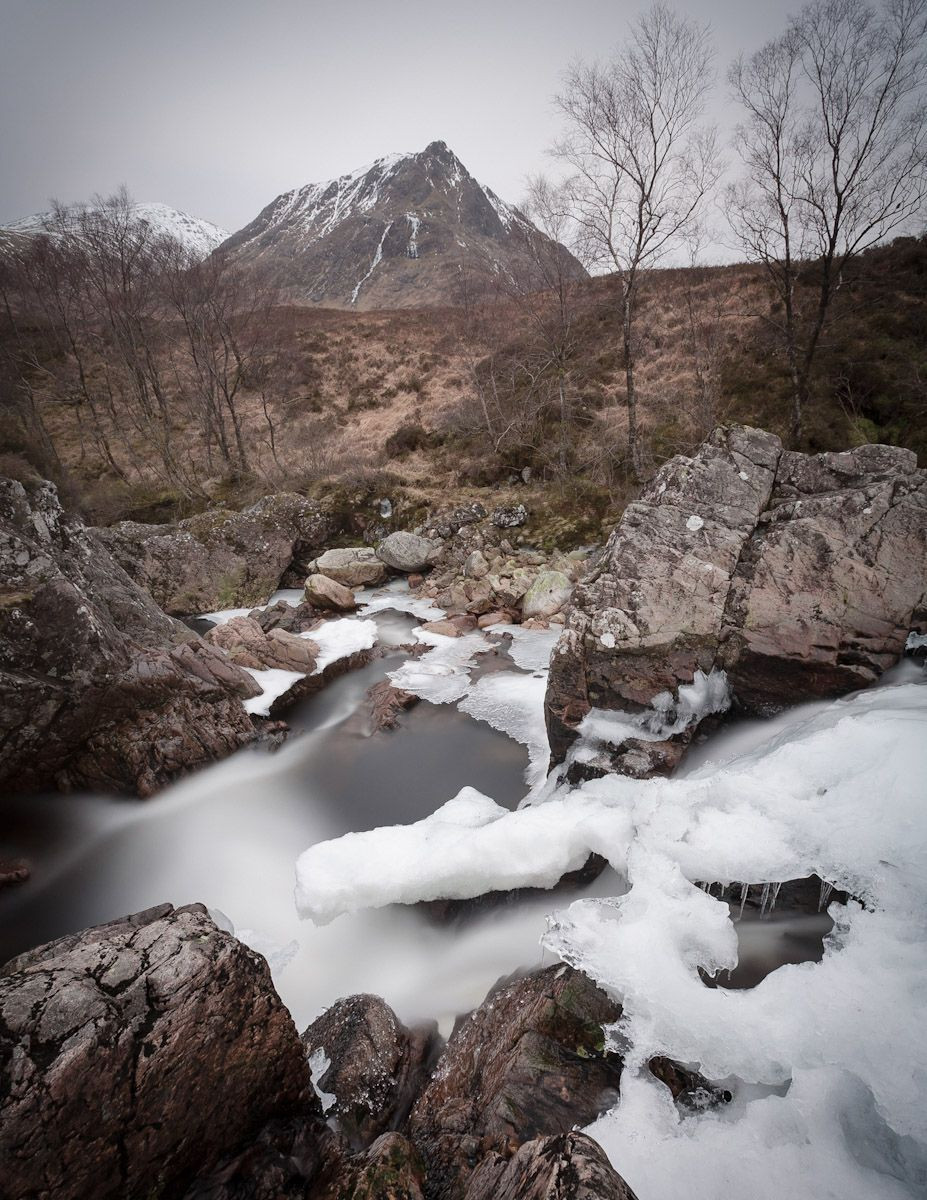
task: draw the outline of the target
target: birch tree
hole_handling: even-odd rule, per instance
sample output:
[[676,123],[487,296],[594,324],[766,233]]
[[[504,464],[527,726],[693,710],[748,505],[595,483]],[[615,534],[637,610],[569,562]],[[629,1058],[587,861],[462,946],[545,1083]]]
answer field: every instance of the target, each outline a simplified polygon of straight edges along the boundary
[[639,429],[635,368],[637,356],[636,316],[643,275],[678,247],[718,179],[719,163],[715,130],[704,119],[706,101],[713,82],[713,53],[707,29],[657,3],[636,21],[625,44],[605,63],[577,63],[570,69],[556,103],[566,122],[566,135],[554,146],[554,153],[569,166],[573,213],[589,261],[616,274],[620,290],[620,325],[625,377],[629,456],[633,473],[640,478],[643,466]]
[[[735,136],[745,177],[726,191],[731,225],[748,259],[762,264],[783,312],[777,323],[786,354],[791,386],[791,434],[794,445],[802,441],[815,361],[832,307],[851,259],[893,232],[907,227],[923,212],[927,191],[927,125],[925,107],[927,0],[891,0],[878,9],[860,0],[814,0],[789,22],[786,32],[731,68],[728,81],[745,114]],[[810,291],[811,304],[806,313],[800,297]]]

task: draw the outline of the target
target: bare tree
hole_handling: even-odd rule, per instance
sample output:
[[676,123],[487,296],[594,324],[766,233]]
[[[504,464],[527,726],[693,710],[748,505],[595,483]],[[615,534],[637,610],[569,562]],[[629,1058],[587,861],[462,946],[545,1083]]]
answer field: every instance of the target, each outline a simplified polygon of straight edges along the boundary
[[635,379],[637,302],[643,274],[677,246],[718,178],[719,160],[714,129],[703,122],[706,99],[713,80],[713,54],[707,30],[658,3],[636,21],[626,44],[605,64],[574,64],[556,103],[566,120],[567,133],[553,150],[574,171],[570,183],[574,216],[591,261],[616,273],[620,284],[622,344],[625,368],[629,458],[635,475],[642,472]]
[[[728,75],[734,94],[746,113],[735,138],[745,169],[745,179],[727,189],[727,205],[732,228],[749,259],[761,263],[782,306],[781,333],[788,363],[792,394],[791,434],[794,444],[801,442],[815,359],[832,304],[850,260],[922,212],[927,194],[927,121],[925,115],[927,0],[889,0],[880,11],[861,0],[814,0],[790,21],[785,34],[734,65]],[[798,283],[803,277],[811,280],[811,308],[807,315],[800,308]]]

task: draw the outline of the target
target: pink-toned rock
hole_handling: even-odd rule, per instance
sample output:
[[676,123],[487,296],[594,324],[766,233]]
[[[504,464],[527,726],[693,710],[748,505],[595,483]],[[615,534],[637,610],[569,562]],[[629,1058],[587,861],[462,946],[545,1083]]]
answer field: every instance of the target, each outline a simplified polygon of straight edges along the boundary
[[[562,760],[584,716],[593,708],[640,712],[659,695],[691,683],[697,671],[725,670],[735,704],[763,714],[804,699],[836,696],[871,683],[900,656],[910,628],[927,626],[927,476],[911,451],[885,446],[864,446],[842,454],[807,455],[783,451],[779,439],[763,431],[735,427],[716,430],[692,458],[677,457],[666,463],[625,512],[601,555],[574,591],[564,630],[552,656],[545,708],[553,759]],[[632,743],[610,749],[603,767],[642,776],[674,767],[699,722],[684,720],[669,742]],[[671,725],[679,711],[661,702],[661,719]]]
[[495,610],[478,617],[477,624],[480,629],[485,629],[493,625],[503,623],[508,623],[511,618],[511,614],[504,610]]
[[318,573],[308,576],[305,582],[305,597],[314,606],[323,609],[346,612],[355,610],[357,605],[354,593],[350,588],[324,575]]
[[447,618],[422,624],[420,628],[425,631],[451,637],[456,637],[461,636],[461,630],[451,619]]
[[253,617],[236,617],[209,630],[204,637],[207,642],[221,648],[232,662],[240,666],[258,670],[272,668],[309,673],[313,671],[318,654],[318,646],[309,639],[275,627],[265,632]]

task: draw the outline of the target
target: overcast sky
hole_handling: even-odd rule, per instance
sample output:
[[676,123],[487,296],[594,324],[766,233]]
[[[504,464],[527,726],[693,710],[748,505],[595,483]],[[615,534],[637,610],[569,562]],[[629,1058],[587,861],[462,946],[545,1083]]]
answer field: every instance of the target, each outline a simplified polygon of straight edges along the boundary
[[[545,167],[545,150],[558,128],[551,102],[561,73],[572,59],[600,57],[623,38],[629,20],[644,6],[622,0],[150,0],[0,0],[0,223],[43,210],[51,197],[74,202],[126,183],[136,200],[164,202],[235,231],[281,192],[306,183],[336,176],[387,153],[422,149],[430,140],[445,140],[474,175],[512,203],[521,199],[525,175]],[[684,0],[675,7],[713,26],[720,75],[740,50],[750,51],[781,29],[796,4],[783,0]],[[714,103],[720,120],[730,120],[722,81]]]

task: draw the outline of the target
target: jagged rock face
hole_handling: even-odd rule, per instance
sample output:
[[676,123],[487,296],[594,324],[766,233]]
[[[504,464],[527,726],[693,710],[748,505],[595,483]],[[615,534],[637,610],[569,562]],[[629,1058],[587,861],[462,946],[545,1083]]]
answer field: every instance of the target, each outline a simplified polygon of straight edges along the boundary
[[587,1124],[616,1101],[622,1064],[619,1056],[605,1050],[603,1026],[619,1019],[621,1009],[582,974],[566,966],[556,966],[507,984],[490,994],[479,1009],[458,1024],[428,1084],[412,1110],[407,1131],[426,1161],[428,1176],[427,1194],[435,1200],[455,1200],[464,1196],[472,1167],[491,1153],[510,1156],[519,1145],[541,1135],[566,1133],[576,1125]]
[[[460,303],[460,272],[475,267],[503,272],[524,263],[526,235],[540,237],[527,218],[477,182],[443,142],[433,142],[422,152],[379,159],[373,165],[328,182],[309,185],[277,197],[254,221],[228,239],[220,250],[238,261],[273,274],[292,300],[335,307],[364,309],[412,307]],[[583,267],[561,246],[545,241],[551,255],[559,256],[571,277],[585,278]]]
[[510,1160],[496,1154],[485,1160],[474,1173],[464,1200],[636,1200],[635,1195],[609,1162],[603,1150],[587,1134],[576,1133],[538,1138],[522,1145]]
[[43,484],[29,493],[16,481],[0,481],[0,787],[28,792],[43,787],[94,787],[147,795],[176,775],[230,752],[255,737],[253,727],[239,701],[260,691],[252,678],[177,622],[167,617],[115,562],[93,533],[76,520],[65,518],[52,484]]
[[327,543],[335,531],[335,520],[317,503],[294,494],[282,493],[266,497],[241,512],[214,508],[171,525],[152,525],[126,521],[95,532],[133,580],[146,589],[164,611],[178,616],[264,603],[280,584],[282,577],[293,566],[304,578],[306,565]]
[[4,1195],[104,1200],[180,1195],[195,1175],[209,1170],[227,1151],[254,1138],[268,1120],[321,1117],[296,1029],[273,988],[265,960],[218,928],[199,904],[178,909],[164,906],[53,942],[9,962],[0,974],[0,1153]]
[[[594,767],[640,776],[671,771],[702,716],[722,705],[684,716],[678,689],[715,668],[725,670],[734,704],[762,714],[801,699],[835,696],[869,684],[899,657],[912,622],[926,620],[927,472],[918,471],[911,451],[869,445],[843,454],[810,456],[783,452],[778,438],[762,431],[735,427],[717,430],[692,458],[677,457],[665,464],[623,516],[597,561],[575,590],[565,629],[552,657],[545,707],[553,761],[563,761],[583,719],[594,709],[649,716],[650,735],[614,743],[594,758]],[[672,730],[664,740],[652,734],[662,726]]]
[[410,1030],[400,1022],[390,1007],[378,996],[362,994],[337,1001],[301,1035],[311,1065],[314,1055],[324,1056],[330,1064],[323,1074],[314,1076],[316,1086],[335,1098],[328,1115],[337,1119],[339,1129],[356,1149],[366,1147],[382,1134],[401,1126],[437,1055],[440,1044],[435,1025]]
[[916,454],[902,448],[873,445],[847,452],[809,456],[788,452],[780,459],[773,496],[736,571],[725,614],[725,629],[720,658],[740,704],[756,712],[774,711],[795,701],[796,696],[835,696],[870,684],[898,660],[911,627],[927,625],[927,471],[917,469]]

